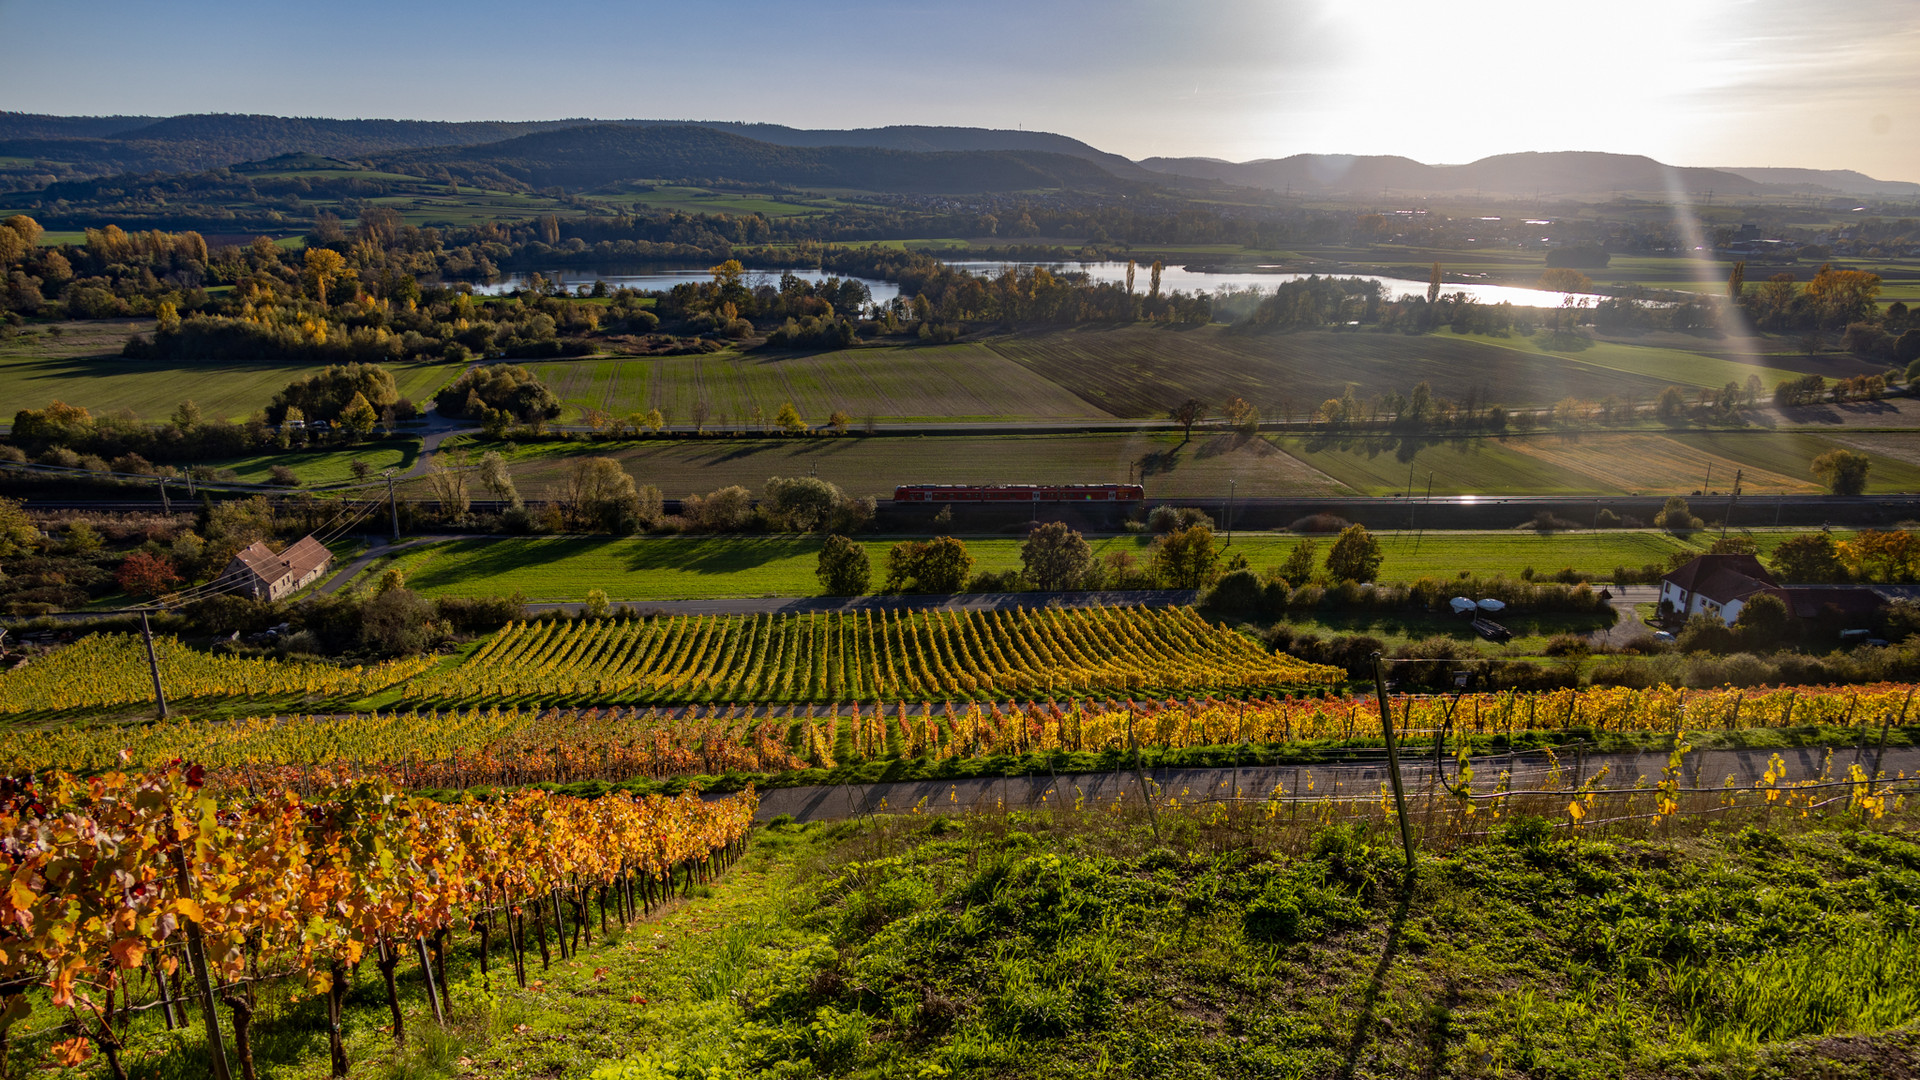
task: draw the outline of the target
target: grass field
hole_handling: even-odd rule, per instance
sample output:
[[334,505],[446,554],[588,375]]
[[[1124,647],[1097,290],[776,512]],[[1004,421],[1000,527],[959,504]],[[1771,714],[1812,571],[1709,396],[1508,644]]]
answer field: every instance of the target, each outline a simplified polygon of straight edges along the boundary
[[1758,494],[1816,494],[1825,490],[1808,469],[1814,456],[1832,449],[1853,447],[1874,457],[1870,491],[1920,491],[1920,437],[1910,433],[1860,432],[1840,438],[1812,432],[1751,430],[1692,432],[1599,432],[1570,435],[1543,433],[1428,440],[1392,436],[1274,437],[1270,441],[1313,469],[1362,494],[1385,495],[1408,492],[1410,474],[1413,495],[1426,493],[1430,474],[1433,494],[1684,494],[1699,490],[1728,491],[1740,472],[1743,492]]
[[[814,474],[852,493],[890,497],[895,486],[906,483],[1109,483],[1140,476],[1151,499],[1226,497],[1231,479],[1241,496],[1339,492],[1341,485],[1260,439],[1199,435],[1188,444],[1172,434],[1084,435],[1014,435],[992,437],[952,436],[694,440],[643,440],[594,444],[540,443],[507,450],[513,473],[523,493],[533,498],[556,491],[577,456],[609,456],[621,461],[640,483],[657,485],[670,498],[738,483],[756,490],[770,477]],[[465,447],[480,452],[499,444],[470,442]]]
[[811,424],[821,424],[837,409],[859,421],[869,417],[884,421],[1106,418],[1098,407],[982,345],[961,343],[935,346],[887,346],[808,354],[775,351],[658,358],[589,358],[534,364],[532,369],[564,401],[571,417],[587,406],[623,415],[658,407],[671,423],[690,423],[695,402],[708,401],[716,426],[724,417],[743,424],[756,405],[770,417],[789,400]]
[[1483,437],[1439,440],[1392,436],[1294,437],[1273,437],[1268,441],[1308,466],[1358,493],[1377,495],[1406,494],[1410,480],[1415,497],[1427,492],[1430,474],[1433,494],[1591,494],[1593,485],[1581,477],[1538,460],[1513,448],[1520,439]]
[[[1868,453],[1873,459],[1868,482],[1868,492],[1920,492],[1920,433],[1859,432],[1839,437],[1821,433],[1729,431],[1674,434],[1671,441],[1734,460],[1746,468],[1744,490],[1769,491],[1780,489],[1755,485],[1755,467],[1820,489],[1809,469],[1813,458],[1834,449],[1851,449]],[[1723,482],[1720,467],[1716,467],[1714,488],[1727,491],[1732,477]]]
[[[375,582],[389,565],[401,568],[409,587],[431,595],[470,596],[503,595],[517,590],[531,600],[579,601],[597,587],[617,601],[816,595],[821,591],[814,573],[821,541],[814,536],[624,538],[572,537],[459,540],[412,549],[366,571],[360,582]],[[1607,575],[1614,567],[1663,562],[1674,551],[1705,549],[1705,535],[1689,541],[1647,530],[1542,535],[1528,533],[1382,534],[1384,580],[1412,580],[1423,576],[1454,577],[1462,572],[1516,576],[1529,565],[1544,574],[1566,566],[1588,574]],[[1245,555],[1253,568],[1279,564],[1301,537],[1290,535],[1241,533],[1227,552]],[[1020,539],[967,539],[977,573],[1019,569]],[[1123,551],[1143,559],[1149,552],[1150,536],[1116,536],[1092,541],[1097,557]],[[879,583],[892,539],[863,540]]]
[[1600,340],[1577,350],[1557,350],[1533,338],[1516,335],[1506,338],[1466,335],[1473,340],[1543,356],[1555,356],[1577,365],[1617,373],[1623,377],[1649,378],[1686,387],[1719,388],[1730,382],[1744,386],[1748,376],[1758,375],[1769,390],[1777,382],[1799,377],[1800,370],[1765,365],[1757,343],[1750,346],[1733,339],[1702,343],[1702,351]]
[[[6,421],[20,408],[41,408],[55,400],[86,407],[97,416],[127,408],[146,420],[162,420],[184,400],[196,400],[206,417],[239,420],[266,406],[274,394],[308,370],[295,364],[201,364],[127,360],[117,355],[127,339],[136,333],[152,332],[152,322],[134,320],[64,323],[57,339],[41,329],[0,339],[0,396]],[[402,395],[424,404],[441,384],[457,372],[451,365],[389,364]]]
[[375,477],[385,469],[404,470],[412,466],[419,455],[421,443],[419,438],[402,436],[348,449],[325,449],[293,450],[210,461],[203,463],[215,469],[232,468],[244,482],[267,482],[274,466],[288,466],[307,486],[344,482],[353,478],[351,467],[355,460],[366,462]]

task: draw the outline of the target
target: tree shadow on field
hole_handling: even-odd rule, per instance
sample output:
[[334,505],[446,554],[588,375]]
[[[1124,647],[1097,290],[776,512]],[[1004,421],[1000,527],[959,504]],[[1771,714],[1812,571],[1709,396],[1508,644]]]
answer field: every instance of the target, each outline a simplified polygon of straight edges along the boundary
[[1402,880],[1400,900],[1390,921],[1386,942],[1355,1019],[1343,1065],[1337,1075],[1342,1080],[1353,1080],[1362,1054],[1373,1034],[1376,1009],[1392,964],[1400,950],[1403,927],[1409,914],[1414,891],[1414,884],[1410,870]]
[[640,541],[625,558],[627,572],[672,571],[719,575],[754,570],[774,561],[811,553],[818,550],[818,541],[807,538],[720,538],[706,538],[693,544]]

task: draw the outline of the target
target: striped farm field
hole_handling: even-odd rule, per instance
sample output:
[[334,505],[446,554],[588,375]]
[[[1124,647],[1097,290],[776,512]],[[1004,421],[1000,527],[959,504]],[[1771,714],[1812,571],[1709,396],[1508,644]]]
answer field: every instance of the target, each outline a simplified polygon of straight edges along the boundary
[[[1342,485],[1307,461],[1278,449],[1267,439],[1202,433],[1185,442],[1178,433],[1047,435],[1010,432],[991,437],[961,436],[633,440],[601,442],[585,449],[569,443],[526,444],[505,449],[519,490],[530,498],[551,498],[563,493],[568,472],[581,456],[607,456],[618,460],[640,483],[657,485],[670,498],[739,483],[757,491],[770,476],[819,476],[854,494],[887,497],[901,484],[1067,483],[1118,482],[1140,475],[1151,498],[1219,497],[1234,480],[1242,497],[1341,493]],[[474,442],[476,452],[505,444]]]
[[1208,623],[1189,608],[1022,609],[1008,611],[811,613],[806,615],[660,616],[637,620],[520,623],[502,630],[458,667],[411,678],[400,691],[406,699],[451,701],[580,699],[601,702],[831,702],[1001,698],[1009,696],[1265,689],[1340,682],[1345,673],[1266,652],[1242,635]]
[[1671,381],[1646,373],[1599,366],[1451,334],[1410,335],[1364,332],[1247,333],[1220,326],[1174,328],[1137,326],[1117,329],[1087,328],[1006,335],[987,339],[983,344],[1116,416],[1163,417],[1171,405],[1191,396],[1218,404],[1238,395],[1255,404],[1269,417],[1304,417],[1327,398],[1340,396],[1350,383],[1362,398],[1429,382],[1436,395],[1458,400],[1473,391],[1513,405],[1547,404],[1568,396],[1596,402],[1612,394],[1651,402]]
[[1743,490],[1752,493],[1818,494],[1824,489],[1811,474],[1790,475],[1757,467],[1663,434],[1585,434],[1574,437],[1549,437],[1511,441],[1514,449],[1567,473],[1590,478],[1596,490],[1638,493],[1682,493],[1704,489],[1725,490],[1731,487],[1736,471],[1743,472]]
[[708,403],[710,425],[746,427],[756,406],[769,418],[789,401],[809,423],[822,426],[836,409],[858,421],[983,420],[1057,420],[1110,418],[1101,409],[981,344],[959,343],[946,345],[865,347],[812,354],[765,352],[669,357],[598,357],[550,361],[529,365],[566,405],[565,421],[592,407],[621,415],[658,408],[670,424],[692,423],[696,402]]

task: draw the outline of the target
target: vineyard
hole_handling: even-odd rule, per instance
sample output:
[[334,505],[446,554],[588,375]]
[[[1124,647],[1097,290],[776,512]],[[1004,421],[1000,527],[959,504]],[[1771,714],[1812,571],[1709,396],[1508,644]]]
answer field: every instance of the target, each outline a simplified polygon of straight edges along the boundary
[[[364,666],[341,667],[322,663],[219,656],[193,649],[170,637],[156,637],[154,644],[160,675],[171,700],[257,696],[357,697],[380,690],[422,672],[433,664],[433,657],[417,657]],[[0,714],[153,703],[153,687],[141,639],[131,634],[94,634],[0,677]]]
[[584,623],[540,622],[509,626],[456,669],[413,677],[403,688],[407,699],[452,701],[576,697],[601,702],[845,702],[1160,692],[1267,689],[1344,681],[1343,672],[1265,652],[1245,636],[1208,623],[1191,609],[1106,608],[1061,610],[877,612],[752,616],[680,616]]
[[501,938],[513,978],[525,988],[530,950],[550,962],[549,933],[562,959],[593,942],[595,904],[603,935],[611,918],[626,926],[683,884],[687,888],[739,854],[757,803],[752,790],[727,799],[608,796],[588,801],[529,790],[496,802],[441,803],[409,797],[377,783],[330,789],[310,799],[290,791],[221,798],[203,788],[198,768],[79,779],[63,773],[10,789],[0,807],[0,842],[10,854],[0,886],[0,974],[12,1046],[39,1040],[55,1063],[75,1065],[99,1053],[119,1077],[135,1020],[158,1006],[167,1031],[188,1027],[192,1008],[210,1025],[220,1002],[231,1011],[231,1036],[244,1075],[254,1076],[248,1032],[261,984],[283,981],[325,996],[334,1076],[348,1075],[340,1021],[353,967],[370,956],[383,976],[397,1043],[406,1039],[393,971],[409,958],[419,964],[436,1019],[454,1005],[445,970],[451,934],[473,933],[483,976]]
[[[1372,700],[1329,698],[1088,699],[1059,702],[745,706],[435,709],[329,716],[271,716],[235,722],[178,720],[140,726],[68,726],[58,730],[0,733],[0,767],[10,772],[160,767],[179,759],[203,763],[213,784],[256,791],[278,786],[323,787],[365,777],[429,789],[787,771],[885,759],[965,759],[1032,752],[1080,752],[1378,742],[1380,721]],[[1413,746],[1440,736],[1513,736],[1531,731],[1624,734],[1820,726],[1876,733],[1920,723],[1910,708],[1915,686],[1884,684],[1864,687],[1692,690],[1615,688],[1390,699],[1397,727]]]

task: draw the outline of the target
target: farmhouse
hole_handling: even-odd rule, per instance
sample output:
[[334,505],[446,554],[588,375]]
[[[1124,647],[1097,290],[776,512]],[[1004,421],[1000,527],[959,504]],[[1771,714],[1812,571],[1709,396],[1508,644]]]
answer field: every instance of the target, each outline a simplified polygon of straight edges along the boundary
[[1717,616],[1727,624],[1733,623],[1748,599],[1766,591],[1787,600],[1779,584],[1752,554],[1703,554],[1662,577],[1659,609],[1662,615],[1684,619],[1703,612]]
[[333,554],[310,534],[276,554],[263,542],[256,542],[236,554],[222,576],[222,580],[238,582],[240,590],[262,600],[279,600],[316,580],[331,564]]
[[1751,554],[1708,554],[1697,557],[1662,578],[1659,611],[1663,618],[1679,621],[1700,613],[1712,614],[1731,626],[1751,597],[1767,592],[1778,597],[1794,617],[1805,620],[1823,619],[1843,625],[1861,626],[1870,623],[1880,610],[1895,600],[1920,600],[1920,587],[1881,585],[1783,585],[1777,582]]

